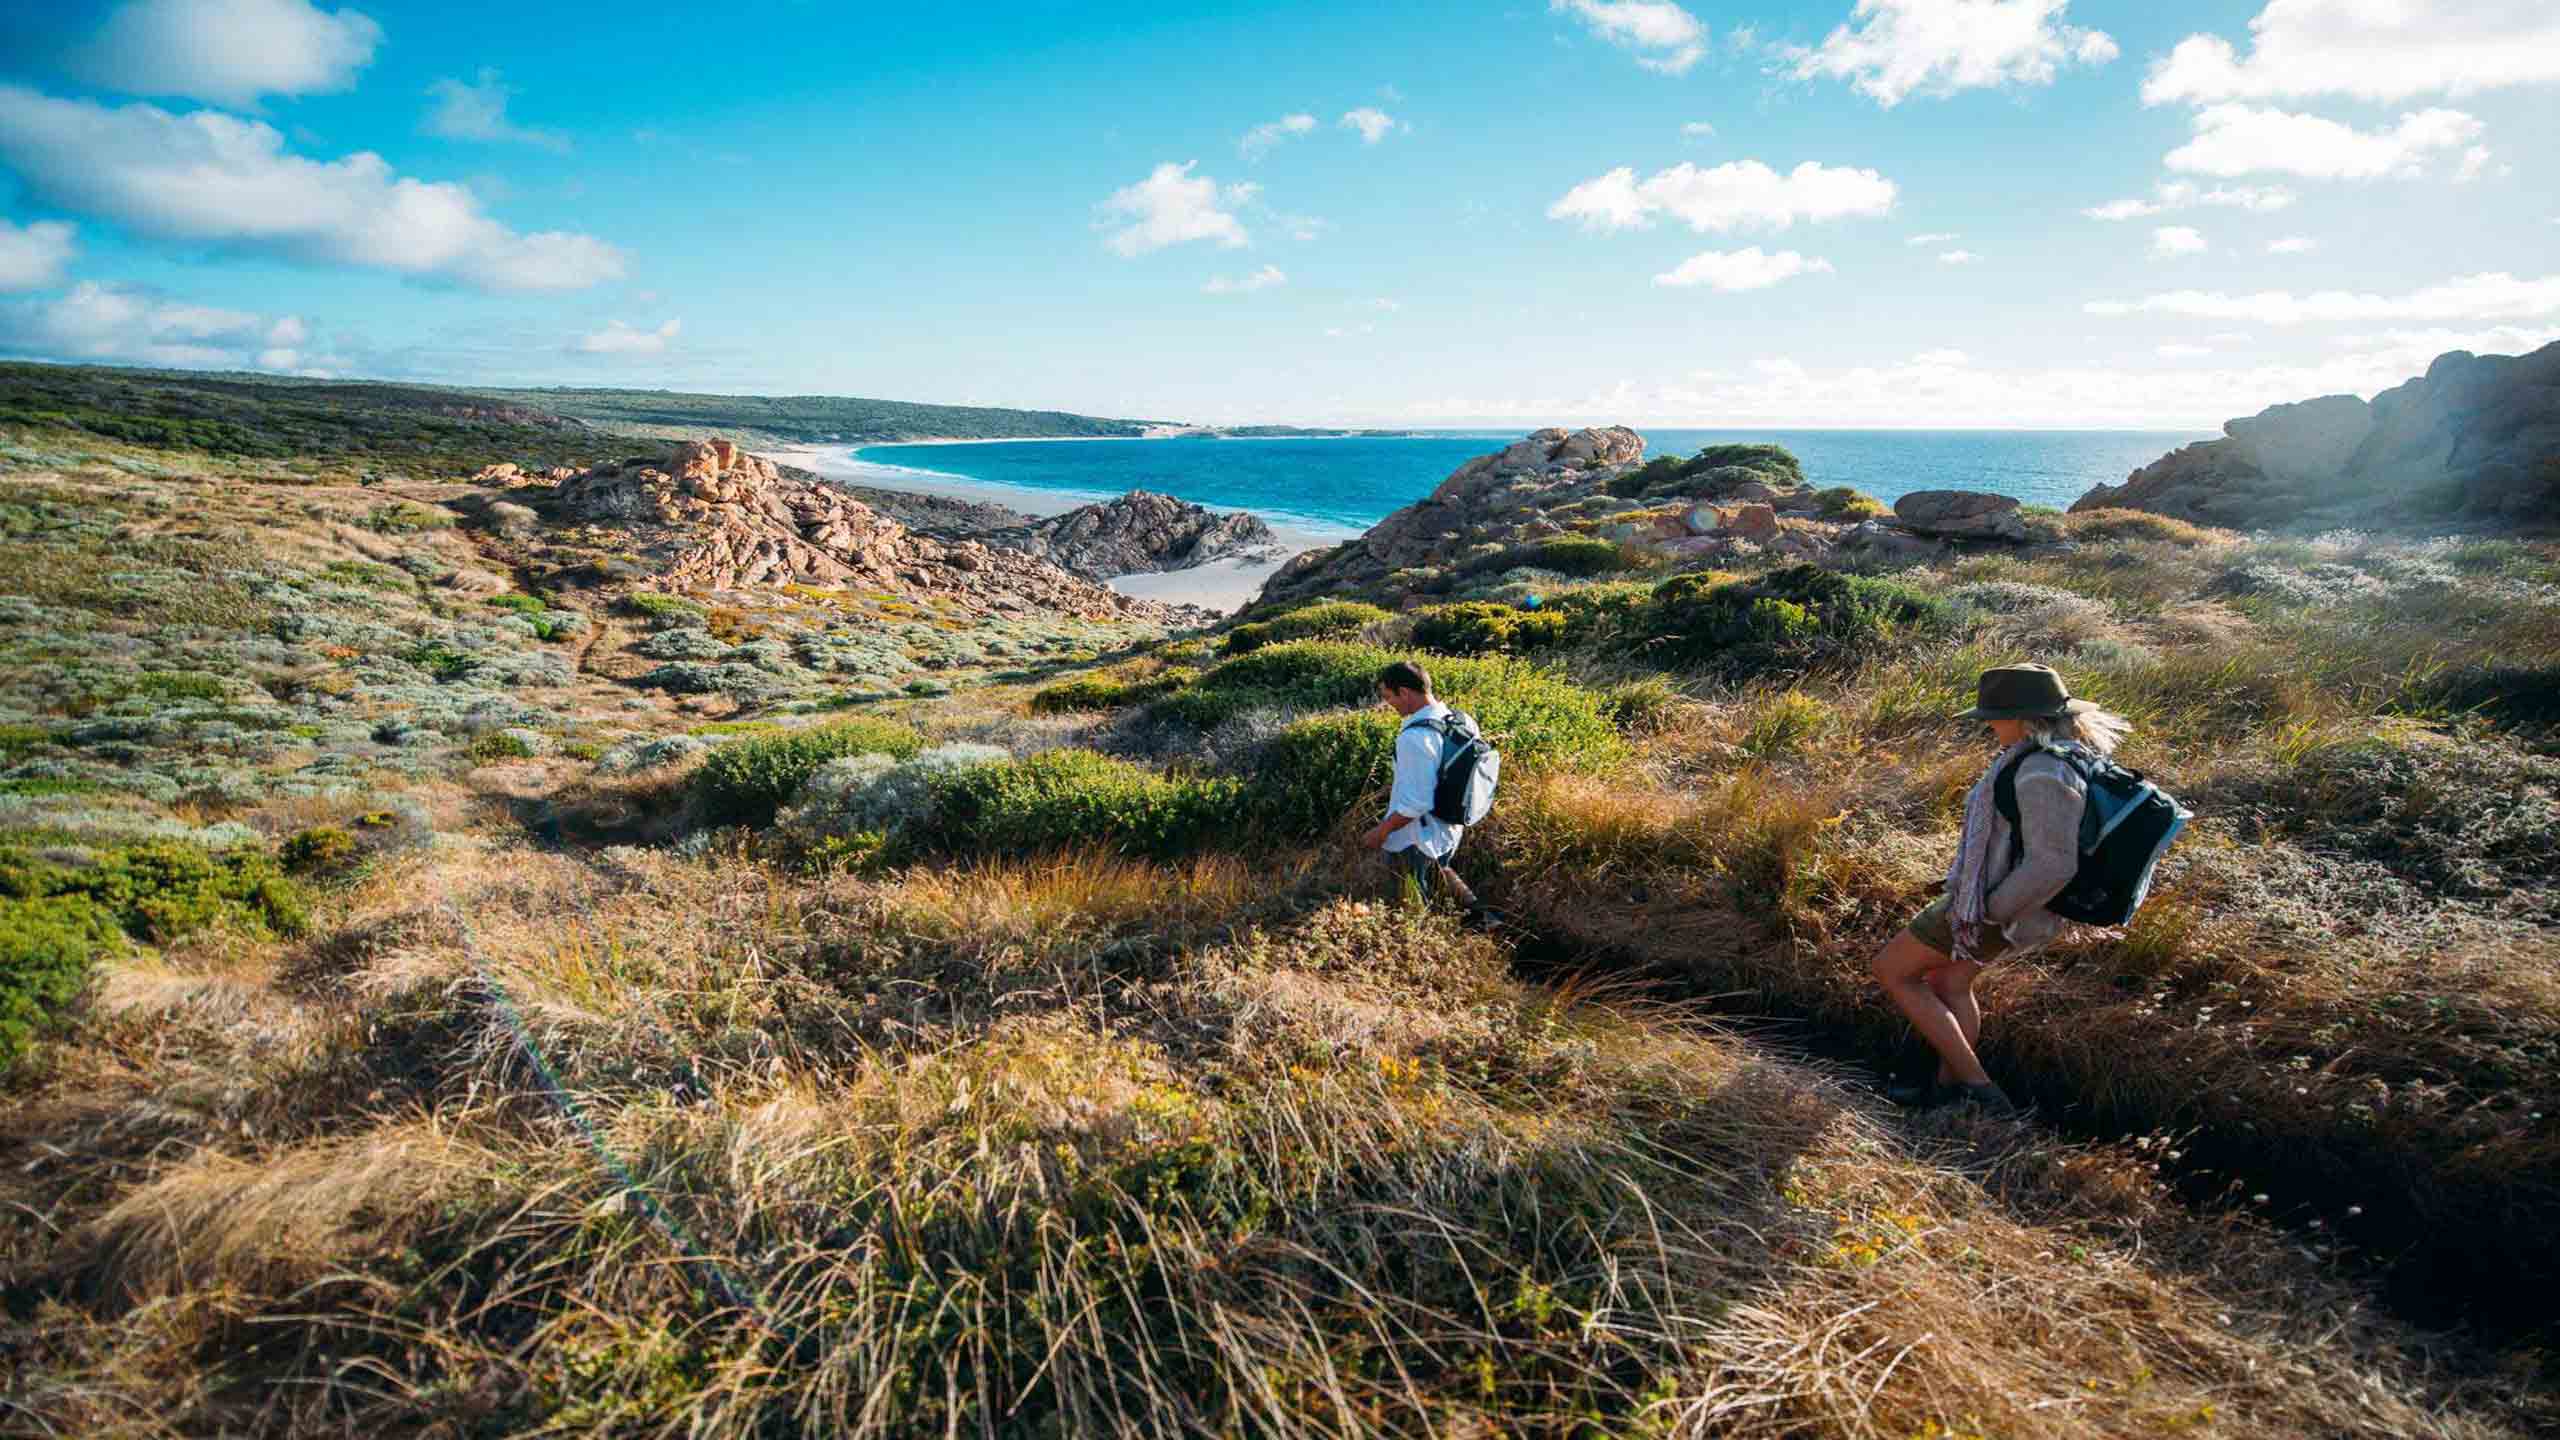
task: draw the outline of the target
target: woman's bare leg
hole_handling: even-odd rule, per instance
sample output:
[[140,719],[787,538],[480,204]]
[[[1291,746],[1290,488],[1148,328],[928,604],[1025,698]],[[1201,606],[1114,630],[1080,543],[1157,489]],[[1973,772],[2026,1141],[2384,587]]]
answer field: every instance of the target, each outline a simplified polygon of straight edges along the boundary
[[1991,1083],[1954,1008],[1930,985],[1929,973],[1950,966],[1952,958],[1926,944],[1906,929],[1879,953],[1870,967],[1890,1000],[1941,1059],[1947,1078],[1964,1085],[1987,1085]]
[[[1967,1043],[1979,1055],[1981,1012],[1972,987],[1982,968],[1978,963],[1951,961],[1927,972],[1924,978],[1932,991],[1954,1016]],[[1953,1083],[1954,1076],[1942,1061],[1936,1078],[1940,1084]]]

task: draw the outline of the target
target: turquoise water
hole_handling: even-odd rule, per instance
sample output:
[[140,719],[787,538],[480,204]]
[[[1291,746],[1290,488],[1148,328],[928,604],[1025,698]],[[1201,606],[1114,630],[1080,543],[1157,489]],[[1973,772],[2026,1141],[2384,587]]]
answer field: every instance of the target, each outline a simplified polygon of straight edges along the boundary
[[[1324,532],[1364,530],[1394,510],[1424,496],[1464,461],[1520,438],[1522,431],[1426,432],[1411,438],[1148,440],[885,446],[857,450],[852,458],[884,470],[872,483],[895,486],[897,471],[922,471],[992,485],[1049,493],[1068,505],[1141,487],[1218,508],[1249,510],[1281,524]],[[1793,450],[1816,485],[1852,485],[1887,502],[1920,489],[1957,488],[2005,493],[2028,503],[2066,506],[2096,483],[2113,483],[2177,446],[2210,436],[2192,432],[1662,430],[1645,430],[1649,454],[1692,452],[1710,442],[1776,442]]]

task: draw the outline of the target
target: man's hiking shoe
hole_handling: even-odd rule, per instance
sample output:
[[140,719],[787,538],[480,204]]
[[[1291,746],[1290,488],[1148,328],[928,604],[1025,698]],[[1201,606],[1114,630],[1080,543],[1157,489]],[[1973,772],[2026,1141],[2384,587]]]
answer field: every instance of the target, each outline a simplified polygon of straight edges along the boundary
[[1993,1117],[2014,1118],[2022,1116],[2024,1112],[1995,1083],[1977,1085],[1963,1085],[1952,1087],[1951,1102]]
[[1903,1108],[1917,1110],[1931,1109],[1951,1102],[1956,1096],[1956,1088],[1932,1079],[1916,1083],[1890,1083],[1882,1091],[1890,1103]]
[[1460,916],[1461,924],[1469,930],[1490,935],[1496,935],[1508,932],[1513,928],[1509,919],[1500,912],[1485,904],[1479,903],[1467,907]]

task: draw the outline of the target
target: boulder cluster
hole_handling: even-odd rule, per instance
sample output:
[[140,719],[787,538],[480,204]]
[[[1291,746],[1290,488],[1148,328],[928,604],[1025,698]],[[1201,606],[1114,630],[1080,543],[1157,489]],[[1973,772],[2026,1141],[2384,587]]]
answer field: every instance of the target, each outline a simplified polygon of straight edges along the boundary
[[2137,508],[2194,522],[2242,529],[2345,525],[2447,527],[2480,525],[2539,528],[2560,524],[2560,342],[2523,356],[2479,356],[2457,350],[2438,357],[2423,375],[2366,400],[2340,394],[2276,407],[2225,424],[2225,438],[2189,445],[2131,474],[2121,486],[2097,486],[2072,509]]
[[1401,594],[1412,603],[1490,571],[1539,564],[1543,545],[1578,537],[1660,556],[1684,568],[1769,555],[1819,563],[1921,560],[1941,554],[1952,544],[2016,544],[2033,538],[2014,498],[1973,492],[1926,491],[1907,496],[1889,517],[1878,503],[1853,491],[1810,487],[1786,452],[1767,446],[1715,446],[1693,458],[1644,460],[1646,441],[1630,428],[1547,429],[1460,467],[1423,500],[1395,512],[1356,541],[1295,557],[1266,583],[1263,600],[1288,600],[1323,594]]
[[1030,555],[973,541],[948,542],[919,535],[844,492],[799,472],[786,472],[724,440],[685,442],[670,456],[604,464],[515,494],[552,522],[621,532],[611,547],[642,561],[669,588],[716,592],[796,584],[863,587],[908,597],[947,600],[968,614],[1061,614],[1087,619],[1176,622],[1176,608],[1120,594]]
[[1230,559],[1266,560],[1279,558],[1280,539],[1266,522],[1246,512],[1221,513],[1159,493],[1135,489],[1126,495],[1013,527],[983,533],[985,542],[1045,559],[1074,574],[1098,581],[1125,574],[1179,570]]

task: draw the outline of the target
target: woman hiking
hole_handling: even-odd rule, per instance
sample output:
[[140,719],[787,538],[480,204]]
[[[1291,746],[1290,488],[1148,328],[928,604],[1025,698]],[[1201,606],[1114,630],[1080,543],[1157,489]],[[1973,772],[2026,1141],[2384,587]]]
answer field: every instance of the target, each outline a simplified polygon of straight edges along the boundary
[[[2109,755],[2131,727],[2124,718],[2070,695],[2060,675],[2044,665],[1993,668],[1978,677],[1977,705],[1954,718],[1984,721],[2002,748],[1967,796],[1960,840],[1942,893],[1876,956],[1871,968],[1886,994],[1940,1059],[1934,1082],[1888,1089],[1895,1101],[1916,1107],[1960,1102],[2002,1115],[2018,1109],[1985,1072],[1975,1050],[1982,1020],[1972,987],[1982,968],[2003,956],[2022,955],[2077,927],[2044,908],[2072,882],[2080,861],[2080,835],[2088,782],[2056,752],[2076,745],[2097,756]],[[2001,774],[2012,767],[2017,822],[2013,825],[1996,799]]]

